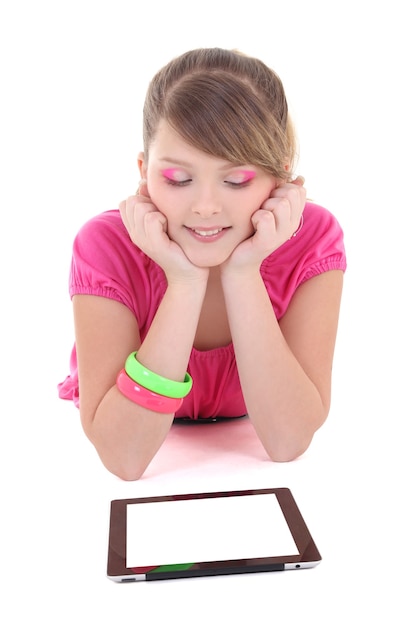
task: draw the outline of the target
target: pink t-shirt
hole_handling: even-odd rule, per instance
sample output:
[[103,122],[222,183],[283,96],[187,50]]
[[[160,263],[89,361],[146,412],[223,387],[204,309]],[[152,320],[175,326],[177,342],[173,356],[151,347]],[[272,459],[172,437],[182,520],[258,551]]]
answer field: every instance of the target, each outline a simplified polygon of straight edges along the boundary
[[[123,224],[118,210],[110,210],[90,219],[79,231],[74,242],[69,284],[70,296],[81,294],[102,296],[116,300],[128,307],[136,317],[141,338],[145,338],[166,289],[167,284],[163,270],[132,242]],[[261,267],[261,273],[278,321],[283,316],[297,287],[310,278],[329,270],[346,270],[346,261],[342,229],[333,215],[324,208],[312,203],[307,203],[303,212],[304,222],[296,237],[292,238],[264,260]],[[192,350],[188,370],[193,379],[193,387],[175,416],[191,418],[235,417],[247,414],[239,381],[233,346],[229,345],[206,351]],[[70,359],[70,374],[58,386],[59,398],[72,400],[79,406],[78,379],[76,349],[74,344]]]

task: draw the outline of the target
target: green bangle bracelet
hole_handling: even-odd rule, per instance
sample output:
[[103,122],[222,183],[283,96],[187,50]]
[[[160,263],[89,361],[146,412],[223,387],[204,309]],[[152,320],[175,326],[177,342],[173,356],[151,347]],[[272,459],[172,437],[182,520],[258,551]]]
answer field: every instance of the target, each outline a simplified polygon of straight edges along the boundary
[[142,365],[136,358],[136,352],[132,352],[127,358],[125,364],[125,370],[129,377],[138,384],[151,391],[160,395],[171,398],[184,398],[190,392],[193,382],[191,376],[186,372],[184,382],[178,382],[161,376],[151,371]]

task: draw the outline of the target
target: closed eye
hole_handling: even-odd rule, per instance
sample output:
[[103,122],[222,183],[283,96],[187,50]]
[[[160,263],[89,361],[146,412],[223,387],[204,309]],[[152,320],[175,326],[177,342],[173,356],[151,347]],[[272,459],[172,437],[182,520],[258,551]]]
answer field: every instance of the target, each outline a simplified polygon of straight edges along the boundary
[[250,182],[249,180],[241,182],[224,181],[225,183],[234,188],[242,188],[247,186],[251,183]]
[[177,181],[167,177],[165,177],[167,184],[179,187],[184,186],[192,181],[192,179],[189,179],[181,181]]
[[[184,186],[192,182],[192,179],[188,179],[180,181],[175,180],[167,177],[165,177],[165,179],[166,183],[173,186],[180,187]],[[233,188],[237,189],[246,187],[250,184],[250,180],[239,182],[227,181],[227,179],[224,183]]]

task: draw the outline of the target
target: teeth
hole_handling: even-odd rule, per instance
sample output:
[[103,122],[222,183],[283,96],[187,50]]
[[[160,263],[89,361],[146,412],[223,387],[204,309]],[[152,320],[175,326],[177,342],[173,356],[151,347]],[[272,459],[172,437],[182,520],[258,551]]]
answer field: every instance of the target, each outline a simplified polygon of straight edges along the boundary
[[218,229],[206,231],[200,231],[196,229],[193,229],[197,234],[204,237],[208,236],[212,236],[217,234],[223,230],[224,229],[220,228]]

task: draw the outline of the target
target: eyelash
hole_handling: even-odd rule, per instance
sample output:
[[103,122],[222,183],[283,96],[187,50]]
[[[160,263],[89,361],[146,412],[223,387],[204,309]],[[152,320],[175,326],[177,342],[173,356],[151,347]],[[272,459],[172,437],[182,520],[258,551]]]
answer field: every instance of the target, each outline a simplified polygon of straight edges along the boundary
[[226,182],[233,187],[238,188],[248,187],[251,181],[247,180],[249,181],[244,181],[240,183],[235,183],[228,181],[224,181]]
[[[165,179],[167,183],[167,184],[178,187],[182,187],[187,185],[187,184],[191,182],[191,179],[190,179],[183,181],[176,181],[172,179],[166,177]],[[223,181],[227,184],[236,189],[243,188],[249,185],[251,181],[247,180],[249,181],[244,181],[240,183],[235,183],[228,181]]]
[[172,179],[166,177],[165,179],[167,183],[168,184],[173,186],[180,187],[185,186],[188,182],[189,184],[190,180],[180,181],[176,181]]

